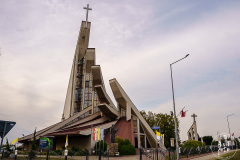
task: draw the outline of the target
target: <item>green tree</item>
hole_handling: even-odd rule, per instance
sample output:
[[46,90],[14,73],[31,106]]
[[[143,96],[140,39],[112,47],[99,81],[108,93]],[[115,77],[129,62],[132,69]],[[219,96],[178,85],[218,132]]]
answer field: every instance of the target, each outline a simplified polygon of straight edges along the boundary
[[[157,125],[155,126],[160,126],[161,133],[164,134],[164,141],[165,145],[167,148],[170,147],[170,138],[175,138],[175,127],[174,120],[173,116],[166,114],[159,113],[157,114],[150,111],[147,113],[144,110],[140,111],[141,114],[152,129],[152,126]],[[177,128],[178,134],[179,132],[179,128],[178,126],[179,122],[177,118]],[[180,138],[179,138],[179,142],[180,142]],[[156,131],[154,130],[153,130],[154,132]],[[178,137],[179,137],[179,133],[178,135]]]
[[207,145],[211,145],[212,141],[213,141],[213,137],[211,136],[205,136],[204,135],[203,140],[206,144]]
[[199,147],[206,146],[206,145],[203,141],[203,143],[199,141],[191,140],[189,140],[186,142],[185,143],[183,146],[183,148],[188,148],[195,147],[195,148],[199,146]]
[[6,149],[3,154],[4,159],[5,158],[9,157],[12,151],[10,148],[10,147],[7,137],[6,139]]
[[35,129],[33,138],[32,145],[31,149],[35,151],[36,149],[36,129]]
[[11,152],[10,146],[8,140],[8,138],[6,138],[6,151]]
[[235,140],[237,147],[238,145],[239,147],[240,143],[238,138],[234,138],[234,142]]
[[222,144],[226,142],[225,141],[224,137],[221,137],[221,142]]
[[34,152],[36,149],[36,128],[34,132],[33,139],[31,149],[31,151],[29,153],[29,157],[35,157],[36,155],[36,153]]

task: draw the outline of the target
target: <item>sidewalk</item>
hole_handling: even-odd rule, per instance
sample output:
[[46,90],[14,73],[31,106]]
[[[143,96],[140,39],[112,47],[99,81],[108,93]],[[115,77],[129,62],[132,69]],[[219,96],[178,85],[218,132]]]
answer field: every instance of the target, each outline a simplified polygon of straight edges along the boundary
[[[215,154],[215,155],[212,153],[205,154],[192,157],[180,159],[183,160],[191,160],[189,159],[196,160],[213,160],[217,158],[216,155],[217,157],[218,152],[214,152]],[[222,152],[221,151],[220,156],[228,153],[236,151],[237,150],[232,150],[228,152]]]

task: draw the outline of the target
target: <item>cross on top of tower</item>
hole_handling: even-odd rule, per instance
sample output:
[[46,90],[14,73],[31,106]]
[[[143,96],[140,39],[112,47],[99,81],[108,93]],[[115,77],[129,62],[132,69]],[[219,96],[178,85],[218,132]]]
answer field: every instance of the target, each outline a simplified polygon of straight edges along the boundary
[[193,121],[196,122],[195,120],[195,116],[196,118],[197,116],[198,115],[194,114],[190,116],[193,117]]
[[83,9],[86,9],[86,24],[85,28],[87,28],[88,16],[88,10],[92,10],[92,8],[89,8],[89,4],[87,4],[87,7],[83,7]]

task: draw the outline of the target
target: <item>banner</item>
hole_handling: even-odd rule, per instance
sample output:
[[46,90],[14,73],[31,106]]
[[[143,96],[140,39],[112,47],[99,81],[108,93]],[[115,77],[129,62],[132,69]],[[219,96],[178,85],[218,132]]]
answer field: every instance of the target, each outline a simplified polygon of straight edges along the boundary
[[65,148],[67,148],[68,144],[68,134],[66,137]]
[[101,137],[100,136],[100,132],[101,134],[100,129],[99,127],[98,130],[98,139],[99,141]]
[[52,149],[53,147],[53,138],[51,137],[40,137],[39,149]]
[[103,140],[104,138],[104,129],[102,127],[100,130],[101,134],[100,132],[101,137],[100,140]]
[[93,129],[93,141],[97,140],[96,139],[96,131],[94,127]]
[[10,143],[13,145],[16,143],[18,143],[18,139],[20,138],[17,138]]

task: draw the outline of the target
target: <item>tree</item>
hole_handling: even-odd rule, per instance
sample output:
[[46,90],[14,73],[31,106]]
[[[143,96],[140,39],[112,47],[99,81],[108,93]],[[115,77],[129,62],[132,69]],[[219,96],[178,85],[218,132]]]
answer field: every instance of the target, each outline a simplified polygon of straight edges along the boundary
[[9,157],[12,151],[9,144],[7,137],[6,140],[6,150],[3,154],[4,159],[5,158]]
[[207,145],[211,145],[212,141],[213,141],[213,137],[211,136],[205,136],[204,135],[203,140],[206,144]]
[[32,145],[31,149],[34,150],[36,150],[36,129],[35,129],[33,138]]
[[35,152],[32,152],[36,150],[36,127],[35,129],[32,143],[31,150],[29,153],[29,157],[35,157],[36,156]]
[[[141,113],[141,114],[152,129],[152,126],[157,125],[155,126],[160,126],[161,133],[164,134],[164,141],[165,145],[167,148],[170,147],[170,138],[175,138],[175,127],[174,120],[173,116],[166,114],[164,114],[160,113],[156,114],[150,111],[147,113],[143,110],[139,112]],[[179,132],[179,128],[178,126],[179,122],[177,118],[177,128],[178,134]],[[153,130],[154,132],[156,131],[154,130]],[[180,137],[179,140],[180,142]],[[179,138],[179,134],[178,135]]]
[[237,147],[238,145],[239,147],[240,143],[238,138],[234,138],[234,142],[235,140]]

